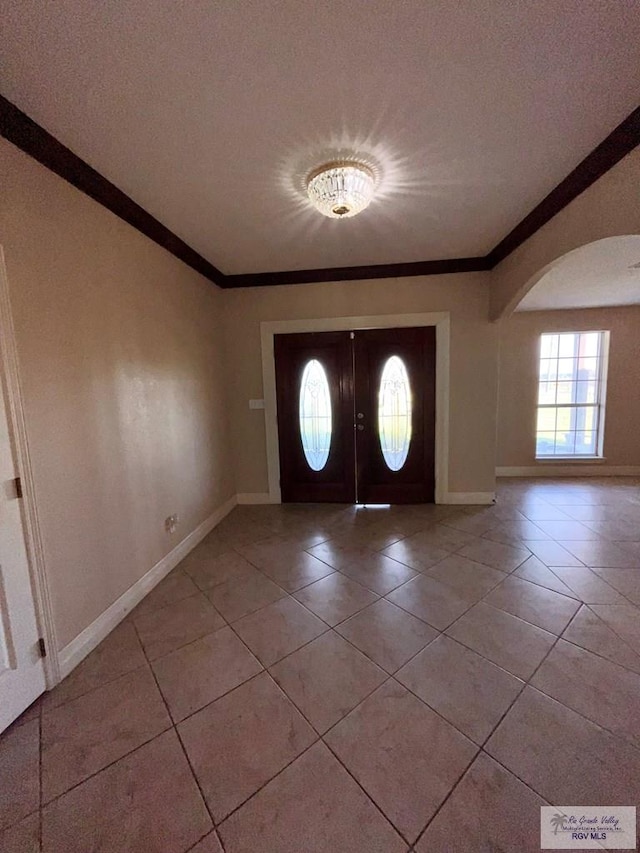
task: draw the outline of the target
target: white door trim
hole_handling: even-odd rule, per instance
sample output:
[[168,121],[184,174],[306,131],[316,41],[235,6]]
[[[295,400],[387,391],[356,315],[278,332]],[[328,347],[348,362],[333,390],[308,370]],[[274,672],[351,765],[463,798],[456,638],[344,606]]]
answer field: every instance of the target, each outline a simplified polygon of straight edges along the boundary
[[279,450],[278,443],[274,346],[274,335],[303,332],[346,331],[367,329],[436,326],[436,414],[435,437],[435,503],[446,503],[448,496],[449,416],[450,328],[450,312],[425,313],[272,321],[265,321],[260,324],[261,336],[263,384],[269,492],[269,502],[281,503]]
[[47,686],[50,690],[60,679],[56,637],[51,600],[47,582],[43,547],[38,517],[33,476],[28,442],[19,371],[19,363],[11,308],[9,287],[3,249],[0,245],[0,346],[1,360],[4,365],[7,396],[7,412],[16,448],[18,474],[21,478],[23,493],[21,504],[24,533],[39,631],[45,642],[47,654],[43,661]]

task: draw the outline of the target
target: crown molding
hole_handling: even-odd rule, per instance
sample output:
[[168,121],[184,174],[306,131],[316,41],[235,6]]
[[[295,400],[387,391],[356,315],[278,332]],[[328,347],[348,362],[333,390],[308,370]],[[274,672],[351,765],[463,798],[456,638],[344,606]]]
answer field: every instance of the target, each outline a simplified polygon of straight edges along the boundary
[[491,268],[496,266],[585,190],[594,183],[636,147],[640,142],[640,106],[625,119],[562,181],[507,235],[501,240],[487,256]]
[[223,273],[189,246],[169,229],[156,219],[117,187],[0,94],[0,135],[135,228],[179,259],[214,283],[220,285],[224,277]]
[[436,275],[491,270],[585,190],[640,144],[640,106],[636,109],[611,132],[600,144],[485,256],[386,264],[226,275],[192,248],[109,181],[8,100],[0,94],[0,135],[99,203],[218,286],[226,289],[250,287]]
[[291,271],[225,275],[224,288],[236,288],[357,280],[436,275],[452,273],[483,271],[489,269],[486,257],[471,257],[415,262],[357,266]]

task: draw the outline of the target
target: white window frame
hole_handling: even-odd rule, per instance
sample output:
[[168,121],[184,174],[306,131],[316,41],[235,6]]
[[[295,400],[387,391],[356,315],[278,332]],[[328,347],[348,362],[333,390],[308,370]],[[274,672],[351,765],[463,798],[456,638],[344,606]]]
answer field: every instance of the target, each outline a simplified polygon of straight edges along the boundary
[[[604,460],[604,440],[609,353],[610,334],[609,330],[590,329],[582,330],[568,329],[544,331],[539,335],[539,343],[537,353],[537,369],[534,444],[534,448],[536,461],[549,462],[556,460],[564,462],[573,460],[579,462],[586,460]],[[597,380],[598,400],[592,404],[579,403],[547,404],[539,404],[539,398],[542,336],[546,335],[583,334],[600,334],[599,367]],[[543,408],[555,409],[560,408],[577,408],[587,406],[597,407],[596,454],[559,454],[539,455],[537,451],[537,438],[538,434],[537,423],[539,410]]]

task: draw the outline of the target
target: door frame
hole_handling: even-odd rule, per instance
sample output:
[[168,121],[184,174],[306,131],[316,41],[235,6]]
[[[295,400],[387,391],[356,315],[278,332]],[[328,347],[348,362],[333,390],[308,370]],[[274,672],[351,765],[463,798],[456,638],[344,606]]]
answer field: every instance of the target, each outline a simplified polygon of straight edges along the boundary
[[14,444],[17,472],[22,484],[21,515],[37,623],[40,635],[45,640],[46,654],[43,660],[47,689],[52,689],[60,680],[59,658],[51,598],[47,580],[44,552],[35,494],[34,480],[29,447],[19,369],[19,361],[10,298],[10,293],[3,248],[0,244],[0,368],[7,395],[7,413],[10,433]]
[[281,503],[279,446],[278,441],[274,344],[274,335],[303,332],[352,331],[371,329],[436,326],[436,393],[435,436],[435,504],[448,503],[449,418],[450,332],[450,312],[423,313],[267,321],[260,322],[264,403],[269,494],[269,503]]

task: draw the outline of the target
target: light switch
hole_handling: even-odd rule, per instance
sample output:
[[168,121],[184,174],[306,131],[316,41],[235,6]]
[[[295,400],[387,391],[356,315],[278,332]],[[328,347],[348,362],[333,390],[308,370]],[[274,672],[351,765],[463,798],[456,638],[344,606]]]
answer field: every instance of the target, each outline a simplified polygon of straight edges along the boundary
[[265,409],[265,403],[264,399],[249,399],[249,409],[254,410],[261,409]]

